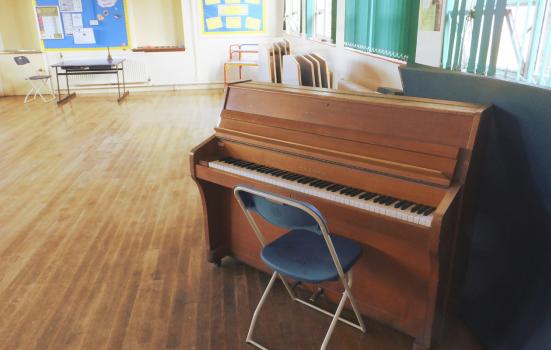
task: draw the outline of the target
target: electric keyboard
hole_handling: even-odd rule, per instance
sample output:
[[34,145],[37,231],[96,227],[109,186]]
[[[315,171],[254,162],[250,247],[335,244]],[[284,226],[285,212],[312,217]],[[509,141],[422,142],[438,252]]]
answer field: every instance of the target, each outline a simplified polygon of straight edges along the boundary
[[[198,187],[204,213],[204,229],[208,261],[220,265],[221,259],[229,255],[246,264],[267,271],[267,267],[260,258],[260,244],[233,195],[235,186],[244,185],[309,203],[318,209],[326,219],[332,234],[349,238],[362,245],[364,253],[354,268],[353,293],[363,314],[413,336],[415,349],[431,349],[438,340],[453,292],[462,288],[457,283],[466,267],[467,235],[465,231],[471,219],[483,135],[491,109],[486,106],[395,96],[337,91],[326,89],[246,82],[228,85],[219,122],[213,134],[192,150],[190,158],[191,175]],[[338,301],[343,292],[331,284],[322,284],[323,292],[330,300]],[[262,228],[271,240],[284,233],[269,227]],[[259,219],[258,225],[267,225]]]

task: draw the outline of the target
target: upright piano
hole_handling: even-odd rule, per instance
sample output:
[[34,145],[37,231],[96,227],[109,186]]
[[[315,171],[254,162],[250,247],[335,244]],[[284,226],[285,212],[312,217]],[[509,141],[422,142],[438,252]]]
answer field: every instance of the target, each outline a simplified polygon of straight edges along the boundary
[[[232,189],[238,185],[246,185],[310,203],[317,207],[326,218],[331,232],[356,240],[363,245],[364,255],[355,266],[353,292],[363,314],[413,336],[415,349],[432,349],[440,336],[451,298],[464,269],[467,244],[466,230],[472,217],[473,195],[476,189],[476,171],[483,143],[483,134],[491,109],[487,106],[395,96],[341,92],[334,90],[246,82],[229,85],[226,89],[224,104],[219,123],[214,134],[191,151],[191,171],[200,191],[203,207],[208,261],[219,264],[223,257],[232,256],[242,262],[267,272],[259,254],[261,247],[233,195]],[[336,284],[329,283],[322,286],[328,298],[338,300],[341,292]],[[260,228],[271,240],[284,232],[263,223]]]

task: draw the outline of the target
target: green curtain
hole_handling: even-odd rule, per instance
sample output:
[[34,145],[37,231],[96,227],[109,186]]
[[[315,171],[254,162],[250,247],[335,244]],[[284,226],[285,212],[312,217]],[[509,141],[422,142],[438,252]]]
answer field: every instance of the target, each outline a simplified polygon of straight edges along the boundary
[[[446,16],[446,23],[443,50],[443,68],[453,70],[464,70],[470,73],[495,76],[497,60],[506,10],[507,0],[449,0]],[[470,45],[465,45],[467,32],[467,24],[473,25],[470,34]],[[538,3],[543,3],[543,0],[537,0]],[[465,57],[466,61],[462,62]]]
[[419,10],[420,0],[346,0],[345,29],[345,46],[356,49],[405,61],[411,62],[415,61]]

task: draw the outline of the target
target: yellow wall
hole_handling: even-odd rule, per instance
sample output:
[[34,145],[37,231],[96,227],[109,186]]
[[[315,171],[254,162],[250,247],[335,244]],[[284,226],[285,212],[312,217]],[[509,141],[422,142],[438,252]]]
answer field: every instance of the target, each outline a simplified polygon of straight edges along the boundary
[[129,14],[133,37],[132,42],[133,46],[179,46],[184,44],[184,32],[182,18],[182,13],[181,0],[158,0],[154,1],[148,0],[127,0],[129,10]]
[[4,49],[18,49],[33,50],[40,49],[40,45],[34,18],[33,0],[0,0],[0,31],[4,45]]

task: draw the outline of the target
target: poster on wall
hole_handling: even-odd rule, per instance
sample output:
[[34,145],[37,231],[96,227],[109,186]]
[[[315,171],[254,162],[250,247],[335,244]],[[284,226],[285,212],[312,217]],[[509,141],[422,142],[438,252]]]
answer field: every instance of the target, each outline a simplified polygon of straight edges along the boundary
[[82,12],[83,9],[82,4],[82,0],[59,0],[60,11],[63,12]]
[[[126,0],[35,0],[37,6],[37,17],[42,36],[42,45],[44,50],[87,49],[109,48],[114,49],[125,49],[130,46],[130,42],[126,12]],[[43,14],[44,10],[38,10],[40,8],[53,8],[52,19],[45,18],[39,18],[38,13]]]
[[203,33],[208,34],[258,34],[266,31],[265,18],[265,0],[201,0]]
[[57,40],[64,39],[64,35],[59,8],[58,6],[35,6],[36,17],[39,29],[40,37],[42,40],[51,39]]

